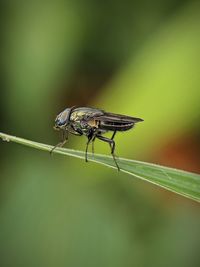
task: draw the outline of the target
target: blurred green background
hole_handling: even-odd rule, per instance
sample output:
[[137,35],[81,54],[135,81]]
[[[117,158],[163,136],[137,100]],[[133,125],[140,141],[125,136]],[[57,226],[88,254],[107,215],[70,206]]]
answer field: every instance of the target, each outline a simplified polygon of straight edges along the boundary
[[[123,1],[64,1],[9,1],[1,3],[1,77],[0,107],[1,131],[6,133],[49,144],[57,144],[60,138],[52,128],[56,115],[65,108],[75,105],[97,107],[108,111],[144,118],[144,122],[137,125],[136,129],[116,136],[116,154],[125,157],[152,162],[200,173],[200,4],[196,1],[183,0]],[[55,155],[51,157],[46,153],[11,143],[1,142],[0,211],[0,266],[56,266],[60,267],[119,266],[200,266],[200,211],[197,203],[105,167],[75,159]],[[67,146],[83,150],[87,139],[71,136]],[[97,141],[95,145],[96,152],[109,154],[108,146]]]

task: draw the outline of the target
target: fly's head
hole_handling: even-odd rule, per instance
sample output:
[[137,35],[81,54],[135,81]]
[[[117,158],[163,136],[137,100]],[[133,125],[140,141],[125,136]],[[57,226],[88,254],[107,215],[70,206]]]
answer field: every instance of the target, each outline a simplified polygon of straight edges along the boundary
[[68,126],[70,121],[71,109],[72,108],[66,108],[65,110],[58,114],[55,120],[55,124],[54,129],[57,130],[66,130]]

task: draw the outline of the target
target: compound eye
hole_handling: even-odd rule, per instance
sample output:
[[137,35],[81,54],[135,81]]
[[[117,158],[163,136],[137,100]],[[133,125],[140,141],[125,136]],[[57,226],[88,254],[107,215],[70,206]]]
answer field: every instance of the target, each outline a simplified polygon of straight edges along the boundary
[[55,123],[57,126],[62,126],[66,124],[66,120],[62,118],[56,118]]
[[69,109],[65,109],[64,111],[59,114],[56,118],[55,122],[56,126],[61,127],[62,127],[68,124],[68,122],[69,118],[68,120],[69,114]]

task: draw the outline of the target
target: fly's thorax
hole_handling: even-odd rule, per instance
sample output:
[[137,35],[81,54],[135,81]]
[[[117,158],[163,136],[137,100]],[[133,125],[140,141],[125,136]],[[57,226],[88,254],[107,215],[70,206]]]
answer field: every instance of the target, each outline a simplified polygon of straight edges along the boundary
[[85,112],[80,110],[76,111],[76,110],[72,112],[70,116],[70,121],[72,122],[76,122],[81,121],[81,120],[83,117],[85,113],[83,113]]
[[77,120],[77,117],[72,121],[70,123],[75,131],[80,132],[81,132],[85,135],[87,135],[91,132],[91,128],[95,132],[98,127],[98,122],[93,119],[92,119],[88,121],[84,120],[85,119],[79,120]]
[[80,132],[84,134],[87,132],[87,128],[85,124],[81,121],[77,120],[72,121],[74,122],[71,121],[71,126],[75,131],[80,133]]

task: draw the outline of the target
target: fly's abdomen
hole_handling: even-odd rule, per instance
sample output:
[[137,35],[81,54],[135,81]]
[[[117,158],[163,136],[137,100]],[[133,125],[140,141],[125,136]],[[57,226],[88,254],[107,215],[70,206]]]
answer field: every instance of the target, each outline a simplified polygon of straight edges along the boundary
[[133,122],[129,123],[131,122],[118,122],[104,121],[100,121],[99,126],[98,128],[101,129],[111,131],[125,131],[130,129],[133,128],[134,124]]

